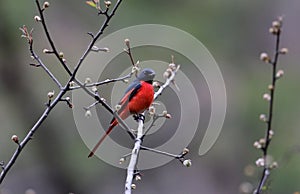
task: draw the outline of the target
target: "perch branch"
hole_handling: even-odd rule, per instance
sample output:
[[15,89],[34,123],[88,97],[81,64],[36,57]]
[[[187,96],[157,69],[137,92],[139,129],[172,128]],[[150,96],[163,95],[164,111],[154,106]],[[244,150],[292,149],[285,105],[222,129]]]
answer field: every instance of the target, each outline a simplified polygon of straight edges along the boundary
[[[142,145],[142,141],[144,136],[143,130],[144,126],[144,123],[142,119],[140,117],[138,120],[137,138],[136,136],[134,147],[132,150],[131,155],[130,161],[127,170],[127,175],[125,185],[125,194],[131,194],[132,187],[132,183],[134,176],[135,171],[138,160],[139,153]],[[176,74],[179,69],[180,66],[178,65],[171,73],[164,84],[160,88],[154,95],[154,100],[161,94],[166,87],[170,85],[174,79]]]

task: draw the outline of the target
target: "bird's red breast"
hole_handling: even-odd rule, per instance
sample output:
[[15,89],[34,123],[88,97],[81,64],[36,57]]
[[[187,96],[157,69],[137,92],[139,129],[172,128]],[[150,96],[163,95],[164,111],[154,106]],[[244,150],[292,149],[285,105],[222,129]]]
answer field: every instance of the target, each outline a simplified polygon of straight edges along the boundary
[[154,90],[152,85],[151,84],[144,81],[141,81],[141,86],[135,96],[132,97],[129,102],[128,105],[129,110],[131,114],[136,114],[141,113],[151,105],[153,101],[154,95]]

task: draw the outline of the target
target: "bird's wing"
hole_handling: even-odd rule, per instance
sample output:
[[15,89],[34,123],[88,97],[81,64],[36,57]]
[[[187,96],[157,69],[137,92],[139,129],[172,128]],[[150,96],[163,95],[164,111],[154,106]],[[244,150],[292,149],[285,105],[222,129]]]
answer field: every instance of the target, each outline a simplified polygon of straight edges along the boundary
[[130,85],[131,89],[126,92],[124,96],[119,103],[120,106],[121,104],[121,110],[120,108],[119,112],[122,112],[122,108],[123,109],[126,107],[127,103],[131,101],[131,100],[137,93],[141,87],[142,86],[140,82],[140,81],[137,82],[133,84],[135,85],[131,86]]
[[[118,114],[120,114],[126,109],[128,104],[131,100],[138,92],[142,85],[141,85],[140,81],[135,81],[126,89],[126,93],[125,94],[118,104],[122,107],[118,110]],[[113,118],[111,122],[112,123],[115,119]]]

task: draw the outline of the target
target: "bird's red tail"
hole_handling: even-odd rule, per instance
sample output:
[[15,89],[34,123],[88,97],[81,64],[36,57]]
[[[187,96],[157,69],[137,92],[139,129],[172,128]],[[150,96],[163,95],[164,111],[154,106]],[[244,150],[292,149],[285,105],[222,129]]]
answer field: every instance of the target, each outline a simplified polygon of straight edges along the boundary
[[98,142],[92,150],[88,156],[88,157],[92,157],[93,156],[95,152],[104,140],[110,133],[112,130],[118,123],[116,119],[114,119],[105,133]]

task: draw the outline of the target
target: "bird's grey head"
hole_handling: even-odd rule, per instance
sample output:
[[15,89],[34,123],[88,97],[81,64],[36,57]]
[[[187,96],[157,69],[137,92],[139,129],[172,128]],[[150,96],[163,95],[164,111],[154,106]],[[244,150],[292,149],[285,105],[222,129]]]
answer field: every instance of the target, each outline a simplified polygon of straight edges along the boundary
[[145,81],[151,83],[152,83],[153,80],[155,76],[155,74],[154,70],[153,70],[149,68],[146,68],[142,70],[137,77],[138,80]]

